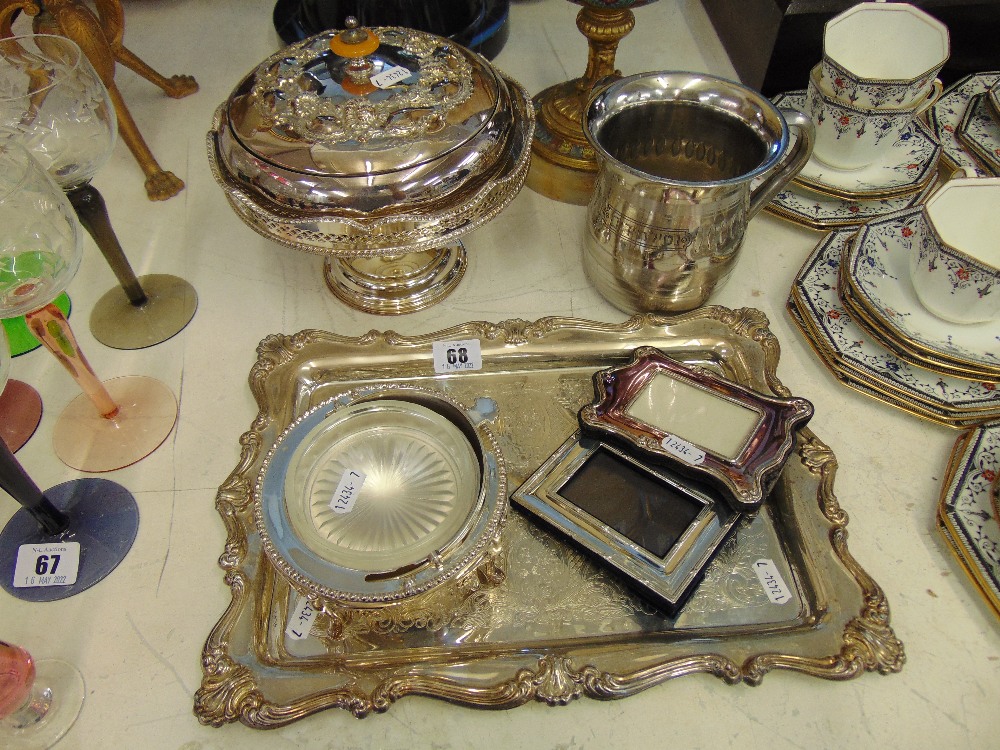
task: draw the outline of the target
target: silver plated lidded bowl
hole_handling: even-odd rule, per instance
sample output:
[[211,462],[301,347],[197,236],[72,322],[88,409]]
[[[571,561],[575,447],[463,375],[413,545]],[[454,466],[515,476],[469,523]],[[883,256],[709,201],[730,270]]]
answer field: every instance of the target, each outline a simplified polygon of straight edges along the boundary
[[375,314],[404,314],[432,305],[452,291],[463,276],[468,258],[459,237],[491,220],[518,194],[527,173],[534,122],[530,98],[521,86],[495,69],[486,59],[446,39],[415,30],[392,27],[358,29],[351,18],[345,31],[327,31],[281,50],[251,71],[218,109],[207,141],[211,168],[237,214],[263,236],[290,247],[325,255],[325,278],[332,292],[349,306]]
[[255,521],[266,554],[278,572],[299,591],[333,609],[405,606],[417,597],[450,585],[468,588],[467,576],[477,577],[481,565],[492,571],[481,578],[494,580],[507,509],[505,461],[486,422],[495,412],[496,403],[482,398],[470,409],[432,389],[400,385],[365,387],[346,392],[307,411],[281,434],[262,465],[255,491]]

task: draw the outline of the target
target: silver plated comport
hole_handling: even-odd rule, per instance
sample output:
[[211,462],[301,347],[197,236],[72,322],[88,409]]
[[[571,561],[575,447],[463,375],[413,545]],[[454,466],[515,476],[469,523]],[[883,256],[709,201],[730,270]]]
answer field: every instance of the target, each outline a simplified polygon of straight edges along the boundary
[[468,257],[459,237],[492,219],[516,196],[527,173],[534,122],[530,99],[522,87],[493,68],[490,63],[449,40],[404,28],[360,29],[351,20],[346,30],[325,32],[277,52],[245,77],[218,110],[208,138],[209,159],[215,176],[237,214],[263,236],[290,247],[325,255],[325,280],[333,293],[351,307],[375,314],[405,314],[434,304],[453,290],[464,274]]

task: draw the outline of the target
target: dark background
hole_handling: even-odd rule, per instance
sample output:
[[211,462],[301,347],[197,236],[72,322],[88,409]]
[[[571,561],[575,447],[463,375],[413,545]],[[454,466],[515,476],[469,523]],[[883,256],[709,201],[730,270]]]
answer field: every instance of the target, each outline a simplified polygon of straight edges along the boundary
[[[856,4],[855,0],[701,0],[743,83],[760,90],[767,96],[805,88],[809,70],[821,59],[823,28],[826,21]],[[940,76],[946,86],[968,74],[1000,69],[1000,0],[917,0],[911,3],[943,22],[950,29],[951,55]]]

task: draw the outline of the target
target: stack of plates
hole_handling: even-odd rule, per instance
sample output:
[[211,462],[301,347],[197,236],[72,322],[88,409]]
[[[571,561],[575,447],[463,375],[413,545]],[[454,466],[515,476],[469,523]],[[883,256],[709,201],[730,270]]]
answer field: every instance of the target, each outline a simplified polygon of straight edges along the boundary
[[943,151],[942,160],[953,169],[966,168],[979,176],[1000,176],[1000,105],[1000,71],[969,75],[950,86],[928,112],[928,121],[933,132],[940,141]]
[[[773,214],[801,225],[817,229],[835,229],[858,226],[869,220],[901,209],[920,204],[936,183],[942,146],[929,127],[919,120],[914,120],[884,152],[879,161],[863,169],[849,171],[832,168],[813,158],[793,180],[768,205],[767,210]],[[772,100],[778,106],[804,111],[806,96],[804,90],[779,95]]]
[[925,214],[919,208],[906,210],[890,218],[873,221],[863,228],[856,239],[844,249],[840,267],[840,295],[846,309],[876,340],[903,360],[915,365],[961,378],[995,382],[1000,380],[1000,328],[995,321],[962,325],[949,323],[932,314],[921,304],[909,279],[910,254],[917,251],[903,233],[917,238],[930,231]]
[[992,422],[964,434],[957,442],[951,456],[938,509],[937,523],[954,555],[975,584],[979,592],[1000,617],[1000,512],[997,507],[997,494],[1000,489],[1000,422]]
[[920,417],[951,427],[969,427],[1000,418],[1000,338],[995,325],[949,326],[928,313],[917,300],[910,281],[906,255],[924,229],[920,208],[911,208],[869,222],[859,230],[849,229],[828,233],[805,262],[792,287],[788,303],[789,312],[817,354],[841,382],[872,397]]

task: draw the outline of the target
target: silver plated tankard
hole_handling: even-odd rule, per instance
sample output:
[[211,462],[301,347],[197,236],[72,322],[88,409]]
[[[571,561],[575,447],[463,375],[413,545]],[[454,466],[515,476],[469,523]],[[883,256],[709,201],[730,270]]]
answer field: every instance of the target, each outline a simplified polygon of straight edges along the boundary
[[[700,306],[727,279],[735,263],[749,221],[809,161],[815,132],[809,116],[794,110],[780,110],[759,93],[740,84],[704,74],[684,72],[656,72],[635,75],[618,80],[594,95],[585,114],[584,132],[598,154],[599,171],[588,208],[583,265],[590,281],[609,302],[627,312],[683,312]],[[788,127],[797,129],[793,142]]]

